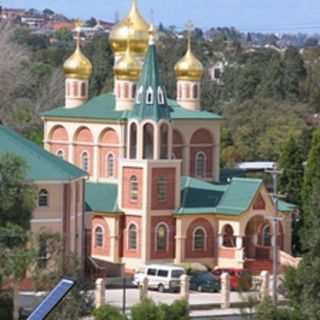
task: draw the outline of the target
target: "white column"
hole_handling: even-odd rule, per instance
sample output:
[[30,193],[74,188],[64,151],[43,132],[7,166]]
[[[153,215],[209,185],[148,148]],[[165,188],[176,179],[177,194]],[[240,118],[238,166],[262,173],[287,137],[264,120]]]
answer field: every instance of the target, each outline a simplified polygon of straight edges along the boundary
[[96,280],[95,295],[95,307],[98,308],[103,305],[105,304],[105,282],[103,278],[99,278]]
[[242,249],[243,245],[243,240],[242,236],[237,236],[236,239],[236,248],[238,249]]
[[222,309],[226,309],[230,307],[230,277],[228,273],[222,273],[221,278],[221,307]]
[[96,182],[98,181],[100,168],[99,150],[99,148],[97,144],[96,143],[93,147],[93,175],[92,180]]

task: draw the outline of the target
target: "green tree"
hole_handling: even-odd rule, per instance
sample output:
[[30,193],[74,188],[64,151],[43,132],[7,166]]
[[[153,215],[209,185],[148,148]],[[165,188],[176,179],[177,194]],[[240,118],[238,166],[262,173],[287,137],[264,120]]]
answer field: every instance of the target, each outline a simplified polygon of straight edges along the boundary
[[292,134],[290,134],[284,144],[280,154],[279,163],[281,168],[284,172],[280,175],[279,188],[281,193],[286,194],[286,198],[289,202],[297,205],[301,208],[301,189],[303,181],[303,175],[304,171],[303,164],[303,149],[300,137]]
[[14,155],[6,153],[0,156],[0,226],[6,226],[7,223],[13,223],[21,227],[26,230],[30,230],[30,222],[36,203],[36,194],[34,186],[26,181],[27,165],[23,159]]
[[95,320],[127,320],[127,319],[126,315],[121,314],[119,310],[115,307],[110,305],[104,305],[94,310],[93,313]]
[[69,29],[63,28],[61,28],[57,30],[56,29],[55,34],[54,34],[58,41],[65,43],[69,43],[73,40],[73,36],[71,31]]
[[300,93],[300,87],[301,81],[306,78],[306,70],[304,66],[304,62],[302,58],[299,53],[298,49],[294,47],[288,47],[285,53],[283,61],[285,69],[284,79],[284,83],[286,98],[294,101],[299,99]]
[[320,181],[320,169],[319,171],[320,165],[320,130],[315,131],[313,136],[311,148],[308,155],[307,159],[307,163],[305,167],[303,183],[302,190],[302,200],[303,216],[305,220],[306,220],[311,209],[311,196],[313,191],[315,187]]

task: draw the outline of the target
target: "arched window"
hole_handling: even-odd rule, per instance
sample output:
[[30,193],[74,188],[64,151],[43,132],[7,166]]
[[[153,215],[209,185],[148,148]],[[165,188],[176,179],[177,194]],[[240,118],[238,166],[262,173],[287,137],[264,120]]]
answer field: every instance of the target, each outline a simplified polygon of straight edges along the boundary
[[195,84],[193,86],[193,98],[196,99],[198,98],[198,86],[199,85]]
[[66,85],[67,87],[67,95],[69,98],[70,94],[70,84],[68,81]]
[[60,159],[64,159],[64,151],[60,149],[60,151],[59,149],[56,155],[58,156],[56,157],[59,157]]
[[164,95],[163,91],[161,87],[158,87],[158,103],[160,104],[164,104]]
[[136,176],[132,176],[130,179],[130,201],[135,202],[138,200],[138,181]]
[[188,84],[187,83],[185,88],[186,90],[186,98],[189,99],[190,97],[190,85]]
[[163,177],[158,177],[157,186],[157,194],[158,202],[165,202],[167,199],[167,178]]
[[193,233],[193,250],[196,251],[202,251],[206,249],[206,234],[205,230],[202,227],[196,228]]
[[154,95],[153,90],[150,86],[147,91],[146,99],[146,103],[149,104],[153,104]]
[[83,152],[81,158],[81,168],[86,171],[90,170],[89,169],[89,156],[87,152]]
[[87,83],[83,82],[81,84],[81,96],[84,97],[86,96],[86,84]]
[[132,84],[131,89],[131,98],[133,98],[134,99],[136,95],[136,89],[137,91],[136,86],[136,84]]
[[128,249],[131,250],[136,250],[137,248],[137,226],[133,223],[131,223],[128,229]]
[[168,125],[166,124],[162,124],[160,128],[160,158],[163,159],[167,159],[168,157]]
[[235,240],[234,233],[233,229],[231,225],[227,224],[224,228],[223,235],[223,246],[228,247],[235,247]]
[[136,99],[136,103],[139,104],[141,103],[142,95],[143,91],[143,87],[141,86],[138,91],[138,93]]
[[144,125],[143,130],[143,158],[146,159],[153,159],[153,155],[154,153],[153,149],[154,141],[154,129],[152,124],[148,123],[149,124]]
[[182,91],[182,86],[180,83],[178,86],[178,98],[181,99]]
[[135,123],[132,123],[130,127],[130,159],[136,159],[137,151],[137,127]]
[[270,227],[269,225],[265,225],[262,230],[262,243],[263,241],[262,245],[265,246],[271,246],[271,232]]
[[102,227],[98,226],[97,228],[96,226],[95,233],[95,247],[99,248],[103,248],[104,246],[104,231]]
[[129,87],[127,83],[125,83],[124,86],[124,98],[127,98],[125,99],[129,98]]
[[73,83],[73,96],[76,97],[78,96],[78,84],[75,80]]
[[107,170],[106,175],[108,177],[114,177],[114,166],[115,158],[113,154],[111,153],[110,152],[107,156],[106,163]]
[[49,199],[49,194],[47,190],[45,189],[41,189],[39,193],[38,202],[38,206],[41,207],[48,207]]
[[206,157],[204,153],[203,152],[199,152],[196,154],[195,165],[195,175],[198,177],[205,177],[206,175]]
[[156,227],[156,251],[167,251],[168,247],[168,228],[166,224],[162,223]]

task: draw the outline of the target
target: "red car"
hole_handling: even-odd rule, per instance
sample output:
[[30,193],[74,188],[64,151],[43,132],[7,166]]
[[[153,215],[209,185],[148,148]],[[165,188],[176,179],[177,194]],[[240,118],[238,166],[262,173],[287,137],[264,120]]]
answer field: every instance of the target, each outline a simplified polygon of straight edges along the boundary
[[252,286],[252,277],[251,273],[247,270],[246,269],[226,268],[219,268],[212,271],[213,275],[214,275],[220,279],[222,273],[228,273],[230,277],[230,284],[231,290],[239,290],[244,291],[249,290]]

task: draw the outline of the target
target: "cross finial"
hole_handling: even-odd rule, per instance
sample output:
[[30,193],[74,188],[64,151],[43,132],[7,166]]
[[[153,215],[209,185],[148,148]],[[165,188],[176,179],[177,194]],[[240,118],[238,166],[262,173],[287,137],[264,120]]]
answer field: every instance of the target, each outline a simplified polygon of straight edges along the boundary
[[191,21],[190,20],[186,23],[185,27],[188,33],[188,50],[192,49],[191,48],[191,34],[193,29],[193,25]]
[[81,45],[80,44],[80,35],[81,27],[85,24],[79,19],[77,19],[77,21],[75,23],[77,34],[77,46]]

